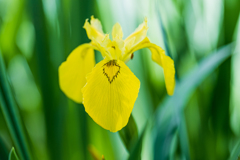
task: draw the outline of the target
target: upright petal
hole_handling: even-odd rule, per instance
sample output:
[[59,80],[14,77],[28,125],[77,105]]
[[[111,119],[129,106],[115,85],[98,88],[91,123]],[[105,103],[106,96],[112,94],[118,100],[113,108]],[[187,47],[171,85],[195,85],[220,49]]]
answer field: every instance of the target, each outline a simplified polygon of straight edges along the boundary
[[122,29],[119,23],[117,23],[113,26],[112,33],[113,40],[120,39],[124,38],[123,37],[123,34]]
[[104,128],[113,132],[115,132],[123,128],[127,123],[135,102],[137,98],[140,86],[140,83],[136,76],[135,76],[125,64],[125,63],[119,60],[114,60],[108,61],[104,59],[96,65],[92,71],[87,77],[87,83],[82,90],[83,94],[83,103],[86,111],[95,122]]
[[90,44],[84,44],[79,46],[71,52],[66,61],[61,64],[59,68],[59,82],[61,90],[71,99],[79,103],[81,103],[83,98],[82,97],[82,93],[81,91],[83,87],[86,83],[86,75],[91,71],[95,64],[94,53],[93,49],[92,49]]
[[102,26],[100,21],[97,19],[95,19],[92,15],[90,23],[89,23],[87,18],[83,27],[86,30],[88,38],[95,42],[100,43],[101,43],[104,38],[105,35],[104,34],[102,30]]
[[123,38],[123,34],[122,29],[119,23],[117,23],[113,26],[112,33],[113,41],[112,46],[114,50],[115,54],[115,57],[113,58],[117,59],[121,59],[124,52],[124,40],[121,38]]
[[108,52],[105,55],[108,53],[109,57],[105,57],[109,60],[112,59],[118,59],[123,56],[122,55],[124,47],[124,43],[122,39],[116,39],[113,41],[111,41],[110,37],[109,39],[109,34],[106,34],[104,39],[101,44],[101,47],[104,48],[105,52]]
[[94,18],[94,16],[91,16],[91,21],[90,22],[92,27],[96,29],[96,30],[102,34],[104,34],[102,28],[101,22],[97,19]]
[[140,42],[146,38],[146,36],[148,28],[147,23],[147,19],[145,18],[144,22],[138,26],[138,27],[131,35],[126,38],[124,42],[125,42],[126,50],[128,50],[133,47],[140,43]]

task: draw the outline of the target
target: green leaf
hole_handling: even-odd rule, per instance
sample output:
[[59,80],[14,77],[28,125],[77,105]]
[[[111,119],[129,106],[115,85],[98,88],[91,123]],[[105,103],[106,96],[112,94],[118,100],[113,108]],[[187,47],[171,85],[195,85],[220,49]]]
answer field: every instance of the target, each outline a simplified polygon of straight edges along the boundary
[[15,151],[14,147],[12,147],[11,151],[10,151],[8,160],[19,160],[19,159]]
[[[203,60],[190,71],[190,73],[180,80],[180,82],[176,84],[175,92],[173,96],[167,96],[164,100],[159,106],[155,116],[155,121],[156,123],[154,127],[157,136],[155,138],[155,151],[154,155],[156,159],[168,159],[169,155],[170,145],[176,129],[182,125],[181,117],[183,114],[184,108],[189,99],[193,92],[201,83],[205,78],[209,75],[220,65],[228,58],[230,57],[232,48],[233,48],[233,44],[230,44],[223,47],[216,52],[211,54]],[[186,148],[182,150],[186,150]],[[189,155],[184,155],[187,156]]]
[[131,113],[131,116],[130,116],[128,124],[121,130],[118,132],[127,150],[130,151],[131,148],[135,141],[137,140],[138,134],[137,126],[135,121]]
[[140,136],[137,141],[134,145],[134,146],[130,151],[129,157],[128,160],[140,160],[141,158],[142,144],[143,138],[145,134],[147,127],[147,126],[146,124]]

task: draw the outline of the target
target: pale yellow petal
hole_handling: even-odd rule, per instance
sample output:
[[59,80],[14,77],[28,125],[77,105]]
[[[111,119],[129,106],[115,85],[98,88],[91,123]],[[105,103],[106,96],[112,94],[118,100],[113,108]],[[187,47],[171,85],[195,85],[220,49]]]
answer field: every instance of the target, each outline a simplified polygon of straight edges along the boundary
[[[147,23],[147,19],[145,18],[144,22],[138,26],[138,27],[131,35],[126,38],[124,42],[126,47],[126,50],[130,50],[133,47],[137,45],[141,42],[146,38],[146,36],[148,28]],[[128,44],[130,43],[131,45]]]
[[91,71],[95,64],[94,53],[91,44],[84,44],[79,46],[71,52],[66,61],[61,64],[59,68],[59,82],[61,90],[65,93],[68,97],[76,102],[81,103],[82,101],[82,94],[81,90],[86,83],[86,75]]
[[96,29],[96,30],[102,34],[104,34],[102,28],[101,22],[97,19],[94,18],[94,16],[91,16],[91,21],[90,22],[92,27]]
[[95,19],[92,15],[90,23],[89,23],[87,18],[83,27],[86,30],[88,38],[95,42],[96,43],[101,43],[105,36],[102,30],[102,26],[100,21],[97,19]]
[[113,132],[119,131],[127,124],[135,102],[137,98],[140,86],[140,83],[138,79],[125,64],[125,63],[119,60],[113,60],[111,61],[103,60],[98,63],[92,71],[87,77],[87,82],[82,91],[83,93],[83,103],[86,111],[95,122],[104,128]]
[[112,42],[110,38],[109,39],[109,34],[106,34],[101,44],[102,47],[107,48],[111,47],[112,46]]
[[110,57],[106,57],[108,60],[113,59],[120,59],[120,58],[122,55],[124,47],[124,43],[122,39],[117,39],[113,41],[111,41],[110,37],[109,39],[109,34],[106,34],[104,39],[102,43],[101,42],[101,47],[105,49],[105,52],[107,52],[109,56]]
[[113,27],[112,31],[112,35],[113,39],[112,48],[113,48],[115,53],[114,52],[115,57],[113,58],[117,59],[121,59],[122,57],[123,52],[124,54],[124,40],[121,38],[123,38],[123,34],[122,29],[119,23],[116,23]]
[[112,33],[113,40],[120,39],[124,38],[123,37],[123,34],[122,29],[119,23],[117,23],[113,26]]

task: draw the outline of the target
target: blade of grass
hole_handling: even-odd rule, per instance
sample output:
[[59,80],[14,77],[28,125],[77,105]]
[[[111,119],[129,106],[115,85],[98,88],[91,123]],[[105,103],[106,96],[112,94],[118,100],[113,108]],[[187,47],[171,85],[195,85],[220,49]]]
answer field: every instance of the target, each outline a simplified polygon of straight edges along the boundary
[[175,133],[175,134],[172,139],[170,152],[169,155],[169,159],[172,160],[176,159],[176,157],[175,159],[178,147],[178,142],[179,138],[178,133],[178,129]]
[[18,108],[14,99],[13,96],[9,83],[7,79],[6,69],[5,68],[3,58],[0,52],[0,94],[0,101],[3,113],[5,119],[10,132],[12,138],[17,150],[19,153],[21,159],[24,160],[30,160],[31,158],[31,153],[29,149],[29,144],[26,138],[26,134],[19,112]]
[[15,151],[14,147],[12,147],[11,151],[10,151],[8,160],[19,160],[19,159]]
[[168,136],[174,129],[178,127],[181,122],[180,118],[183,113],[185,106],[193,92],[200,83],[211,73],[228,58],[229,58],[232,53],[233,44],[230,44],[223,47],[200,62],[196,67],[191,70],[189,74],[178,83],[176,85],[175,92],[173,96],[167,96],[163,102],[159,106],[155,114],[155,119],[156,123],[154,128],[156,128],[157,136],[160,136],[162,140],[160,141],[156,141],[155,146],[155,157],[162,157],[163,152],[169,153],[169,146],[165,142],[165,140]]

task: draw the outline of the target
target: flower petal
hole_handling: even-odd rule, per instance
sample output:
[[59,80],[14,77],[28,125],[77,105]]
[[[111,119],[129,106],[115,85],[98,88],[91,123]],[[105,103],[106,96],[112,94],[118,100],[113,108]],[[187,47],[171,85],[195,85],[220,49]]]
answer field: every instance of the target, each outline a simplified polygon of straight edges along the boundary
[[122,55],[124,47],[124,43],[122,39],[116,39],[113,41],[111,41],[110,37],[109,39],[109,34],[106,34],[104,39],[101,44],[101,46],[105,51],[105,55],[107,55],[107,52],[109,56],[107,57],[105,56],[108,60],[113,59],[120,59],[120,56],[122,59]]
[[169,95],[173,95],[175,86],[175,73],[174,62],[168,55],[167,57],[164,53],[164,55],[162,55],[161,60],[163,64],[164,73],[166,88],[167,88],[167,92]]
[[108,61],[104,59],[96,65],[92,71],[87,77],[87,83],[82,90],[83,94],[83,103],[86,111],[95,122],[104,128],[111,131],[111,132],[115,132],[123,128],[127,123],[135,102],[137,98],[140,86],[140,83],[138,79],[125,64],[125,63],[119,60],[114,60]]
[[122,53],[124,53],[124,40],[121,38],[123,38],[123,34],[122,29],[119,23],[117,23],[113,26],[112,33],[113,41],[112,46],[114,49],[115,55],[114,53],[115,57],[113,58],[120,59],[122,58]]
[[83,102],[82,101],[82,94],[81,90],[86,83],[86,75],[91,71],[95,64],[94,53],[91,44],[84,44],[79,46],[71,52],[66,61],[61,64],[59,68],[59,82],[61,90],[71,99],[79,103]]
[[154,44],[149,44],[149,47],[148,47],[152,53],[152,59],[161,66],[163,67],[164,73],[165,82],[166,86],[167,92],[169,95],[173,95],[175,86],[175,73],[174,62],[170,57],[165,55],[165,51],[160,47]]
[[123,61],[127,61],[132,53],[143,48],[149,48],[152,54],[152,59],[161,66],[163,67],[164,72],[165,82],[167,90],[167,92],[169,95],[173,95],[175,86],[175,74],[174,61],[169,57],[165,55],[165,51],[160,47],[150,42],[150,40],[146,37],[145,39],[141,41],[138,45],[130,49],[129,52],[124,55],[123,60]]
[[113,40],[120,39],[124,38],[123,37],[123,34],[122,29],[119,23],[117,23],[113,26],[112,33]]
[[148,29],[147,22],[147,18],[145,18],[144,22],[138,26],[138,27],[131,35],[126,38],[124,42],[125,42],[126,50],[130,50],[131,48],[135,46],[141,42],[146,38],[147,31]]
[[97,19],[96,19],[92,16],[91,15],[91,20],[89,24],[88,20],[87,18],[83,27],[86,30],[88,38],[95,42],[100,43],[101,43],[105,36],[102,30],[102,26],[100,21]]

